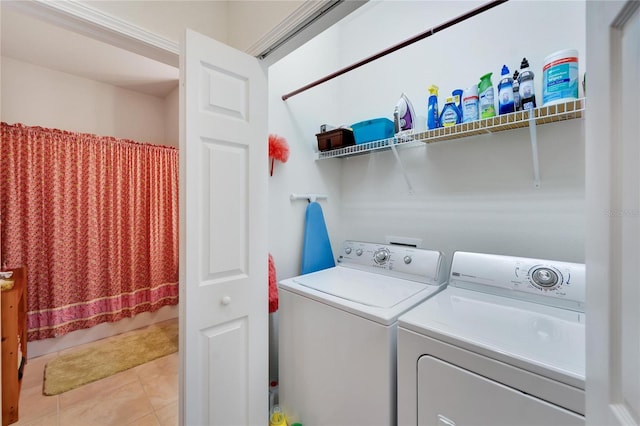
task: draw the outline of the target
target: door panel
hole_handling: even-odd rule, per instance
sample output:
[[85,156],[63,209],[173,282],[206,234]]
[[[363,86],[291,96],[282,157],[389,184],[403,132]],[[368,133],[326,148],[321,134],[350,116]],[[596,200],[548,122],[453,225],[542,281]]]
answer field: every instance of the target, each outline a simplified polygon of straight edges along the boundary
[[[200,371],[207,371],[207,367],[210,366],[209,372],[207,376],[209,387],[208,392],[211,396],[208,407],[208,417],[212,425],[251,424],[247,415],[249,405],[247,383],[247,336],[247,318],[244,317],[203,330],[201,334],[203,349],[207,356],[202,358],[204,362]],[[229,351],[219,352],[220,347],[236,348],[238,352]],[[234,386],[217,386],[221,383],[234,383]]]
[[638,334],[640,297],[638,286],[637,266],[640,262],[640,150],[638,144],[640,129],[640,110],[638,106],[640,65],[640,3],[636,1],[587,2],[587,80],[588,112],[586,116],[587,190],[587,313],[587,423],[594,425],[640,425],[640,332]]
[[248,425],[268,423],[268,317],[266,227],[267,159],[267,96],[266,75],[256,59],[187,29],[181,55],[180,224],[180,349],[181,375],[180,423],[191,425]]
[[547,425],[551,426],[562,425],[584,425],[584,417],[477,374],[428,355],[424,355],[418,359],[418,425],[465,426],[488,426]]

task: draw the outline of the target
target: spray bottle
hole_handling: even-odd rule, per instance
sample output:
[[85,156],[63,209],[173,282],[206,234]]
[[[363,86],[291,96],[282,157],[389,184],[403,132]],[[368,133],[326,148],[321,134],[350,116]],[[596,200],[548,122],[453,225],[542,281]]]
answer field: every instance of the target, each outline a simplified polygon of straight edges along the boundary
[[506,65],[503,65],[501,73],[501,79],[498,85],[498,96],[499,114],[505,114],[510,113],[515,111],[514,106],[513,86],[513,82],[509,69]]
[[445,104],[442,110],[442,113],[440,117],[440,123],[442,127],[448,127],[453,126],[461,122],[461,114],[456,104],[456,97],[451,96],[446,98]]
[[430,95],[428,101],[427,121],[427,125],[428,129],[434,129],[439,127],[439,121],[438,98],[438,86],[432,85],[428,88]]
[[463,90],[461,89],[456,89],[452,91],[452,97],[454,97],[454,101],[460,112],[461,117],[462,115],[462,108]]
[[462,112],[463,122],[469,122],[473,121],[478,120],[479,116],[478,95],[478,90],[477,85],[473,85],[465,90],[463,95],[462,106]]
[[492,73],[487,73],[481,77],[480,81],[478,85],[479,97],[479,108],[480,118],[484,119],[492,117],[496,115],[494,100],[494,90],[491,79]]
[[521,70],[520,75],[518,78],[520,88],[519,89],[520,97],[523,110],[532,109],[536,107],[534,84],[534,73],[529,68],[529,64],[526,58],[523,58],[521,65]]

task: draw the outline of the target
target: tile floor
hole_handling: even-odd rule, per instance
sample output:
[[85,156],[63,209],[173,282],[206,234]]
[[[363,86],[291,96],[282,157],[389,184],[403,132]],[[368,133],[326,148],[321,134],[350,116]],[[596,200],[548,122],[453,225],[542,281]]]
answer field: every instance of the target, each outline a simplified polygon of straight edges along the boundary
[[56,396],[44,396],[42,392],[43,386],[43,374],[46,363],[61,353],[67,353],[90,344],[30,359],[25,367],[19,403],[19,421],[11,426],[92,426],[115,425],[157,426],[178,425],[178,354],[175,353],[64,393]]

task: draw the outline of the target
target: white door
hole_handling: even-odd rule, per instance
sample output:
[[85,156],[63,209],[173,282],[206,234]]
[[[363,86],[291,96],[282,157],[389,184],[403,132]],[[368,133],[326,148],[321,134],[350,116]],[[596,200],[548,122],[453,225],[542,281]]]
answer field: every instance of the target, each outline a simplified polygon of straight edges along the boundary
[[267,105],[267,76],[255,58],[187,29],[181,52],[180,103],[180,396],[179,416],[181,425],[268,425],[268,318],[266,217],[268,164]]
[[587,14],[587,78],[586,82],[587,108],[586,120],[587,212],[587,324],[586,418],[589,425],[640,425],[640,279],[637,271],[640,260],[640,116],[638,101],[640,97],[640,1],[589,1],[586,6]]

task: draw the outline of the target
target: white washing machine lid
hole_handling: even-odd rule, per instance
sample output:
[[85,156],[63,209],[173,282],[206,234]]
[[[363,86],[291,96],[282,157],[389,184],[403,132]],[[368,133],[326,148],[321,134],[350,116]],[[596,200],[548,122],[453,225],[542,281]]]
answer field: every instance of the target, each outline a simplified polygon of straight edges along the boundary
[[585,313],[572,311],[450,286],[400,317],[397,324],[401,327],[541,375],[581,389],[585,388]]
[[279,283],[280,288],[333,306],[386,325],[394,323],[400,315],[438,291],[442,286],[427,284],[340,266],[284,280]]

